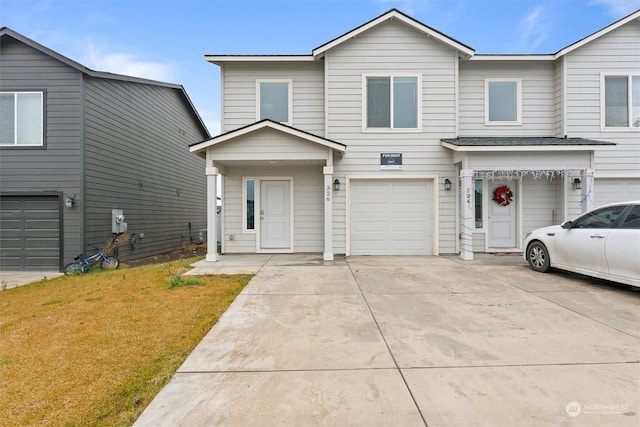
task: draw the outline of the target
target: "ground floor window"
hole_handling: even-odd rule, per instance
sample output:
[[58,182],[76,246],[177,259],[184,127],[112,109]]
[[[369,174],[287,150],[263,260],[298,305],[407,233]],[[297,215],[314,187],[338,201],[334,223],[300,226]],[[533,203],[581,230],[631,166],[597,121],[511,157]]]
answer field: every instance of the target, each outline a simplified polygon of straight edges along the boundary
[[483,217],[482,213],[483,209],[483,180],[475,180],[475,229],[483,229]]
[[243,206],[243,231],[255,231],[255,180],[251,179],[243,178],[243,194],[244,192],[243,201],[244,201]]

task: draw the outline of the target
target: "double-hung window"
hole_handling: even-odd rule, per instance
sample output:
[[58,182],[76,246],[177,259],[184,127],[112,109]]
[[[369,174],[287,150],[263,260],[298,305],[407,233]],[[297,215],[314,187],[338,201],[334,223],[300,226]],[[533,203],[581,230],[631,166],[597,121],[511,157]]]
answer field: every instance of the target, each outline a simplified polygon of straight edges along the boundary
[[523,122],[521,116],[522,112],[521,79],[485,79],[485,125],[519,125]]
[[43,92],[0,92],[0,146],[15,146],[19,147],[34,146],[43,146]]
[[363,77],[364,111],[363,129],[371,131],[380,130],[420,130],[420,98],[421,88],[420,80],[417,75],[397,75],[391,76],[369,75]]
[[277,122],[288,124],[292,124],[292,80],[258,80],[256,84],[257,100],[257,120],[270,119]]
[[640,74],[630,75],[603,75],[603,80],[604,94],[603,116],[602,120],[605,128],[640,128]]

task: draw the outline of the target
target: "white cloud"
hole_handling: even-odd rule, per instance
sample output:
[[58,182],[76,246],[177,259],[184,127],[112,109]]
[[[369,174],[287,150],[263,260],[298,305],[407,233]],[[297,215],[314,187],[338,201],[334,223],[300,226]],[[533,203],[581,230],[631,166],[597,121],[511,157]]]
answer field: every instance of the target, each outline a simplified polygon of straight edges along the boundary
[[640,9],[640,0],[591,0],[591,4],[603,5],[605,7],[609,10],[609,14],[615,18],[621,18],[639,9]]
[[170,64],[156,62],[144,61],[132,54],[127,53],[107,52],[93,43],[88,42],[85,48],[85,53],[81,62],[89,68],[98,71],[108,72],[154,80],[169,82],[173,82],[175,78],[174,67]]
[[520,35],[517,48],[521,50],[533,51],[544,42],[545,39],[550,32],[550,20],[546,19],[543,7],[536,7],[533,11],[523,18],[520,24]]

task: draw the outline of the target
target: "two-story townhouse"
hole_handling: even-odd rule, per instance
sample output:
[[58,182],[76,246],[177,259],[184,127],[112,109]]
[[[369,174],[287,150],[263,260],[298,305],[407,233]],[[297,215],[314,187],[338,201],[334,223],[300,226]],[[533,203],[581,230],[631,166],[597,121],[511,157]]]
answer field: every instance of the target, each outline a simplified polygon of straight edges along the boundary
[[[428,255],[460,253],[463,259],[473,259],[473,252],[519,252],[526,231],[561,221],[586,209],[613,200],[640,198],[640,49],[640,10],[552,55],[477,55],[474,49],[394,9],[302,56],[207,55],[204,59],[221,67],[222,134],[191,146],[191,150],[206,158],[209,208],[208,230],[215,230],[218,179],[222,179],[222,253],[322,252],[326,261],[337,255]],[[216,261],[216,252],[210,251],[206,259]]]
[[121,260],[126,260],[171,251],[189,242],[189,224],[194,234],[206,226],[206,179],[202,174],[204,160],[189,152],[188,145],[210,136],[183,87],[179,85],[90,70],[78,63],[6,27],[0,29],[0,267],[4,270],[59,270],[79,253],[91,250],[91,245],[102,246],[113,234],[113,210],[122,210],[131,240],[118,249]]

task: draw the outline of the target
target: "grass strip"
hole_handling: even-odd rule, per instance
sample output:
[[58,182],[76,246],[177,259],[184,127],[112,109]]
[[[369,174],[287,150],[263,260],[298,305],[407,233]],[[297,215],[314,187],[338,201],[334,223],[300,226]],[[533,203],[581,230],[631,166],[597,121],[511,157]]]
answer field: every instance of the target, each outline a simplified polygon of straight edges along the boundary
[[[218,276],[201,276],[196,279],[187,279],[181,276],[196,259],[110,271],[95,270],[85,275],[66,276],[0,292],[0,415],[3,425],[13,426],[34,425],[61,426],[130,426],[250,280],[252,275]],[[173,279],[178,286],[170,286]]]

